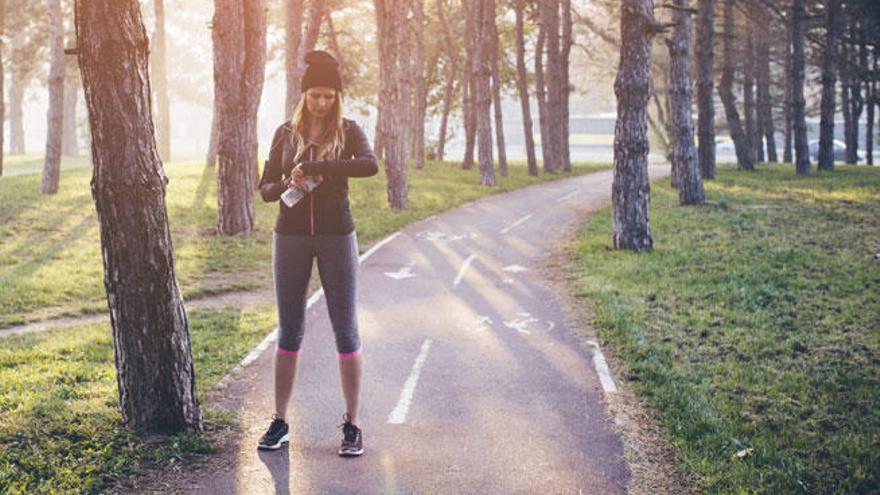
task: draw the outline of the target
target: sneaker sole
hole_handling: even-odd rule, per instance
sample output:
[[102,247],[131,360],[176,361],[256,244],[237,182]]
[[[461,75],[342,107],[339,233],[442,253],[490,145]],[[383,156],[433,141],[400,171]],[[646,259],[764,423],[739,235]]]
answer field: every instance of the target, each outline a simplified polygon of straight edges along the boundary
[[364,452],[364,450],[362,449],[354,451],[355,450],[341,450],[341,448],[338,452],[339,456],[344,457],[354,457],[361,456]]
[[258,450],[277,450],[281,448],[282,444],[289,442],[289,434],[285,434],[277,443],[271,445],[263,444],[258,444]]

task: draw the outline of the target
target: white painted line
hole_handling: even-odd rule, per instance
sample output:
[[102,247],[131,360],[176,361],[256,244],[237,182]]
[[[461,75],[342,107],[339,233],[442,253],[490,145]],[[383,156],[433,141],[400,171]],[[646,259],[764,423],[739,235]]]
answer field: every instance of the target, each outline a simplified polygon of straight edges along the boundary
[[527,269],[517,264],[513,264],[515,265],[510,265],[503,268],[504,271],[513,273],[517,273],[527,271]]
[[384,272],[384,276],[385,275],[396,280],[400,280],[417,276],[413,272],[412,274],[413,265],[404,265],[396,272]]
[[576,190],[556,199],[556,203],[561,203],[575,196],[581,192],[577,190]]
[[395,424],[404,424],[421,371],[432,343],[432,339],[426,339],[421,346],[421,350],[415,361],[411,372],[405,383],[398,401],[394,409],[390,414],[386,423]]
[[[261,353],[265,351],[271,344],[277,340],[278,327],[274,327],[266,336],[247,356],[228,373],[222,377],[217,386],[219,388],[225,387],[233,374],[237,373],[257,359]],[[397,231],[377,243],[359,257],[359,263],[361,263],[383,246],[398,236],[401,232]],[[323,295],[323,288],[320,288],[308,298],[306,308],[308,309],[318,301]]]
[[476,257],[476,255],[472,254],[465,260],[453,282],[453,287],[457,287],[460,283],[464,275],[470,266],[472,262]]
[[612,393],[617,392],[617,388],[612,378],[604,356],[597,342],[591,340],[586,342],[593,347],[593,358],[596,370],[603,388],[606,393]]
[[507,227],[501,230],[499,234],[505,234],[514,228],[520,225],[525,222],[534,215],[532,214],[528,214]]

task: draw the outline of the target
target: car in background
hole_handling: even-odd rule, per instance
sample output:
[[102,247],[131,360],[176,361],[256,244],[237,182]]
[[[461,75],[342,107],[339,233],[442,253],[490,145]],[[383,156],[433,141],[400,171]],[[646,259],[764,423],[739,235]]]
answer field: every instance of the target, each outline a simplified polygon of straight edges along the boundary
[[[833,149],[834,162],[842,162],[846,160],[846,144],[836,139],[832,141]],[[818,161],[819,142],[818,138],[813,140],[809,141],[809,152],[810,158],[814,161]],[[863,162],[864,158],[863,156],[857,153],[857,162]]]

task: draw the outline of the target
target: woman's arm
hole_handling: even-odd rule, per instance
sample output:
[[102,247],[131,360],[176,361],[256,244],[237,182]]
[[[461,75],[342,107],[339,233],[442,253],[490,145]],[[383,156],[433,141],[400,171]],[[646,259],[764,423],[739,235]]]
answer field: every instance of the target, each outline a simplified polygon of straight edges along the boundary
[[352,122],[347,138],[347,145],[351,147],[353,159],[343,160],[305,161],[300,164],[305,175],[312,176],[326,174],[334,174],[339,176],[358,177],[369,177],[378,173],[378,161],[364,132],[356,123]]
[[265,163],[263,173],[259,185],[260,195],[265,202],[271,202],[278,201],[281,195],[288,187],[288,182],[282,179],[282,169],[281,165],[283,145],[282,140],[288,138],[288,134],[285,130],[286,124],[281,126],[276,130],[268,158]]

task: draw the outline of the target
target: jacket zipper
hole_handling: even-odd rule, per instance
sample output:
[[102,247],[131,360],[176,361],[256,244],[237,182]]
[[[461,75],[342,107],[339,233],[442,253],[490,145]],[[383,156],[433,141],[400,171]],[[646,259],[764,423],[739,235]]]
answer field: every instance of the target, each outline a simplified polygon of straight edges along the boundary
[[[314,192],[310,190],[309,194],[310,206],[310,235],[315,236],[314,206]],[[314,146],[310,150],[310,160],[314,160]]]

